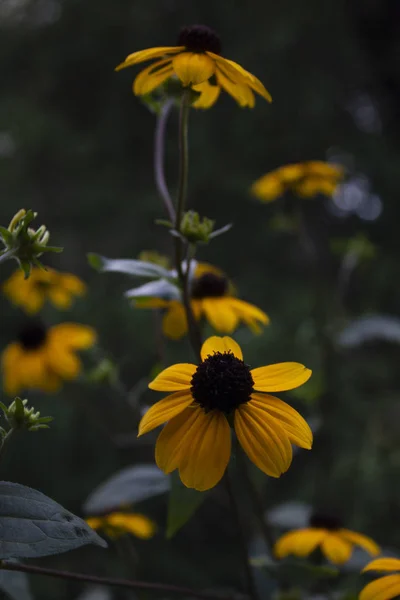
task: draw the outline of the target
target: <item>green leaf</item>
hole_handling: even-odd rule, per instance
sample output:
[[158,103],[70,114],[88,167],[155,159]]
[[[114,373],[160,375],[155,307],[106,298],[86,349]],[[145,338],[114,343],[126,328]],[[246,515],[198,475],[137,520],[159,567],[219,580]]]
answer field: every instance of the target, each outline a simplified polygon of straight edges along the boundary
[[193,489],[185,487],[181,481],[177,472],[174,472],[171,476],[171,488],[168,505],[167,526],[166,537],[170,538],[174,536],[180,528],[186,524],[203,502],[206,497],[206,493],[197,491]]
[[166,299],[181,299],[181,293],[178,287],[171,282],[164,279],[158,279],[129,290],[124,293],[124,296],[128,298],[151,298],[156,297]]
[[141,277],[158,278],[171,278],[171,272],[156,263],[133,259],[107,259],[107,258],[90,252],[87,256],[90,265],[97,270],[104,272],[118,272]]
[[83,520],[68,511],[51,499],[40,492],[22,485],[3,481],[0,485],[0,559],[21,558],[32,558],[54,554],[58,554],[91,543],[104,547],[108,545]]
[[114,475],[103,483],[90,494],[85,503],[83,508],[86,514],[91,515],[102,514],[107,513],[119,508],[123,505],[130,504],[134,504],[139,502],[166,492],[170,486],[169,478],[160,470],[154,465],[145,465],[143,464],[125,468]]
[[29,579],[26,573],[13,571],[0,570],[0,590],[11,600],[34,600],[29,588]]

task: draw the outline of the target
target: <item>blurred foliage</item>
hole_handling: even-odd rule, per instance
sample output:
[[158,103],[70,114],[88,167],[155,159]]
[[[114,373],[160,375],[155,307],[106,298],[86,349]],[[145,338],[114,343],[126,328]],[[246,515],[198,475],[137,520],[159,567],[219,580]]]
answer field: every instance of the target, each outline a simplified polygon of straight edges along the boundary
[[[241,110],[225,95],[211,111],[190,111],[189,207],[219,223],[234,223],[234,229],[201,250],[200,258],[222,267],[234,281],[242,297],[267,310],[272,323],[259,338],[242,329],[236,334],[252,366],[296,359],[313,369],[315,377],[293,403],[304,415],[321,419],[313,451],[298,453],[289,472],[280,480],[267,479],[260,473],[253,473],[265,508],[289,500],[304,500],[340,514],[347,526],[363,531],[387,546],[400,549],[400,531],[397,527],[399,500],[399,344],[377,339],[348,349],[333,342],[344,326],[366,313],[398,316],[400,296],[397,282],[399,258],[400,175],[399,164],[400,77],[397,62],[399,38],[399,6],[397,0],[308,1],[307,6],[294,0],[225,4],[202,0],[153,0],[86,3],[75,0],[4,0],[0,3],[1,71],[0,120],[0,222],[5,224],[20,207],[35,208],[65,252],[46,261],[56,268],[78,274],[89,284],[89,294],[68,313],[68,319],[94,326],[99,331],[101,352],[120,367],[120,385],[71,384],[56,398],[30,394],[29,403],[56,418],[50,430],[9,445],[1,477],[39,489],[79,515],[89,492],[124,466],[153,461],[153,436],[135,444],[138,402],[136,385],[151,372],[155,362],[191,361],[189,344],[159,341],[157,316],[148,311],[134,311],[122,293],[134,284],[130,277],[114,273],[99,274],[90,268],[85,257],[89,251],[112,257],[136,258],[144,250],[169,254],[173,239],[153,221],[166,217],[155,189],[152,170],[154,115],[130,93],[135,69],[115,74],[113,68],[129,53],[141,48],[174,44],[181,25],[204,22],[220,32],[224,54],[259,76],[273,95],[272,106],[258,99],[254,111]],[[116,547],[106,551],[87,548],[46,560],[46,565],[180,583],[193,586],[239,585],[239,557],[231,553],[235,540],[226,496],[218,488],[210,493],[192,520],[170,541],[165,540],[166,504],[163,495],[139,505],[138,510],[158,521],[159,532],[152,541],[135,541],[136,565],[119,561]],[[348,172],[348,182],[336,199],[300,200],[287,196],[266,207],[249,197],[250,184],[267,171],[293,161],[328,159],[343,163]],[[349,239],[368,240],[377,251],[363,260],[362,253],[345,286],[341,285],[342,254],[329,251],[333,240],[337,248],[345,248]],[[38,578],[32,581],[35,598],[64,600],[77,597],[83,588],[77,583]],[[14,338],[23,317],[2,296],[1,348]],[[167,178],[174,193],[177,179],[177,118],[174,114],[168,127]],[[51,324],[65,319],[48,306],[43,318]],[[140,391],[140,401],[147,405],[155,400],[154,392]],[[248,532],[255,531],[254,514],[247,504]],[[12,262],[2,267],[2,280],[12,272]],[[96,366],[99,356],[88,356],[88,368]]]

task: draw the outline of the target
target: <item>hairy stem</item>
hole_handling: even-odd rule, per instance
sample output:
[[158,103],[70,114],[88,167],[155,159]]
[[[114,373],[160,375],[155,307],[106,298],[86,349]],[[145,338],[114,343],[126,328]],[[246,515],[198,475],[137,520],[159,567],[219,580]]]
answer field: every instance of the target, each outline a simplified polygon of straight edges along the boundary
[[168,593],[197,598],[201,600],[231,600],[232,597],[220,595],[214,593],[202,592],[171,584],[153,583],[141,581],[111,578],[101,577],[93,575],[64,571],[19,563],[15,563],[6,561],[0,561],[0,569],[40,575],[63,579],[72,580],[116,587],[121,587],[139,590],[147,590],[163,594]]
[[163,105],[157,118],[154,139],[154,175],[157,189],[162,199],[171,222],[174,223],[176,218],[175,211],[165,178],[164,165],[165,143],[166,128],[169,116],[174,104],[174,99],[169,99]]

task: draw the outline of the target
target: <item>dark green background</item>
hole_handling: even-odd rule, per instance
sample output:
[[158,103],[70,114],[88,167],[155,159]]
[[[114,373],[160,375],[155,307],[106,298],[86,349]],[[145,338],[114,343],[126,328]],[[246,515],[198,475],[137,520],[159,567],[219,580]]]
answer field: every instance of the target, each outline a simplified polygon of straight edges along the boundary
[[[101,348],[121,365],[121,378],[128,388],[149,374],[157,359],[153,314],[134,312],[120,294],[134,283],[126,277],[113,274],[99,275],[88,267],[85,254],[91,250],[111,257],[136,257],[143,248],[169,253],[172,239],[153,221],[165,216],[154,186],[152,168],[154,117],[130,91],[137,68],[115,73],[113,69],[128,53],[147,47],[174,44],[181,25],[203,22],[220,32],[224,55],[240,63],[262,80],[275,99],[271,106],[258,97],[255,110],[242,110],[224,93],[213,110],[190,114],[190,156],[189,205],[221,225],[233,221],[234,229],[202,250],[199,256],[227,270],[243,296],[267,311],[273,323],[256,339],[243,329],[236,335],[253,367],[283,360],[299,360],[314,370],[314,378],[301,394],[285,394],[304,415],[323,419],[312,453],[301,451],[282,480],[259,478],[266,507],[288,500],[305,500],[339,512],[348,527],[365,531],[390,548],[400,547],[399,518],[399,345],[379,341],[347,350],[331,343],[340,329],[354,318],[367,313],[398,314],[400,71],[399,67],[400,11],[396,0],[243,2],[180,1],[106,2],[39,0],[21,3],[4,0],[0,3],[1,73],[0,114],[0,222],[5,225],[20,207],[33,208],[50,230],[52,243],[66,247],[50,264],[81,275],[89,285],[89,294],[65,318],[93,325],[99,331]],[[134,432],[134,419],[123,398],[113,391],[74,383],[53,399],[29,394],[36,407],[57,418],[48,432],[23,436],[12,444],[2,465],[2,478],[38,488],[77,513],[90,490],[122,466],[153,459],[153,445],[115,446],[115,434]],[[165,503],[162,498],[140,508],[158,520],[161,534],[152,542],[138,543],[140,577],[204,586],[237,584],[237,561],[230,518],[224,495],[216,490],[192,522],[171,542],[164,541]],[[350,212],[338,217],[331,200],[281,200],[273,205],[258,204],[247,193],[251,182],[269,170],[292,161],[334,157],[343,158],[350,177],[363,175],[384,206],[379,218],[369,222]],[[376,258],[360,263],[340,304],[336,303],[340,257],[329,252],[329,239],[349,238],[363,232],[376,246]],[[41,562],[64,567],[133,575],[110,551],[86,549]],[[314,252],[309,258],[297,234],[276,231],[271,225],[278,213],[290,214],[300,210]],[[1,343],[3,347],[16,336],[23,315],[1,299]],[[37,598],[76,598],[80,586],[36,579]],[[173,115],[168,129],[167,176],[174,193],[177,176],[177,115]],[[167,344],[168,361],[191,360],[187,344]],[[48,308],[43,317],[51,324],[65,317]],[[12,264],[2,267],[2,280],[12,271]],[[255,524],[248,504],[249,533]],[[148,392],[144,400],[151,403],[156,395]]]

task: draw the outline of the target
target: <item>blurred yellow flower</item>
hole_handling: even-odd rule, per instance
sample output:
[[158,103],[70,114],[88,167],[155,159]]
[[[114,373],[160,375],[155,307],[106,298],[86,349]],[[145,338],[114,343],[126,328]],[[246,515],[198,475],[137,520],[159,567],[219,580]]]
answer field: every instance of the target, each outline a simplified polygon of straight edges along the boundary
[[[265,325],[269,324],[269,317],[259,308],[234,296],[234,288],[221,270],[206,263],[198,263],[190,284],[192,310],[197,321],[204,317],[217,332],[231,334],[238,326],[242,322],[246,325],[256,334],[262,330],[260,324]],[[142,300],[136,300],[135,305],[139,308],[158,308],[165,309],[162,326],[164,334],[171,339],[179,339],[187,333],[187,323],[184,305],[178,300],[167,300],[159,298],[146,298]]]
[[316,514],[311,517],[310,522],[310,527],[291,531],[283,535],[276,543],[274,548],[274,552],[277,558],[283,558],[291,554],[300,557],[306,557],[319,547],[325,557],[333,563],[339,565],[346,563],[349,559],[355,545],[359,546],[372,555],[376,555],[380,553],[380,548],[373,540],[366,536],[350,530],[342,528],[338,520],[331,517]]
[[222,88],[231,95],[241,107],[255,107],[254,91],[270,102],[271,96],[260,81],[238,64],[221,56],[221,45],[218,35],[211,29],[202,25],[193,25],[182,29],[179,37],[177,46],[156,47],[135,52],[131,54],[120,64],[116,67],[117,71],[149,60],[158,59],[155,63],[141,71],[136,77],[133,83],[133,91],[135,95],[146,95],[162,84],[168,79],[174,76],[178,77],[184,87],[190,87],[201,94],[193,104],[196,108],[209,108],[215,103]]
[[74,323],[63,323],[47,329],[40,323],[28,323],[19,333],[18,340],[9,344],[2,353],[1,360],[1,365],[3,377],[3,387],[6,394],[13,396],[26,389],[38,389],[48,393],[54,393],[60,388],[62,381],[75,379],[79,374],[82,368],[81,362],[77,356],[77,351],[91,347],[96,342],[96,333],[91,327]]
[[232,420],[238,440],[251,461],[268,476],[277,477],[286,472],[292,461],[292,444],[308,449],[312,447],[312,433],[308,425],[298,412],[281,400],[266,393],[293,389],[305,383],[311,375],[311,371],[299,363],[287,362],[252,369],[244,362],[240,346],[231,338],[214,336],[205,341],[201,350],[201,362],[198,366],[186,363],[173,365],[162,371],[149,385],[150,390],[173,392],[150,408],[139,423],[139,436],[144,434],[167,422],[156,442],[155,455],[157,466],[167,474],[178,468],[180,477],[185,486],[201,491],[214,487],[221,480],[229,461],[231,450],[231,432],[228,418]]
[[95,530],[102,530],[110,537],[117,537],[126,533],[129,533],[141,539],[149,539],[154,536],[156,529],[155,523],[150,519],[142,514],[121,512],[114,512],[101,517],[92,517],[85,520],[91,528]]
[[371,571],[394,572],[396,573],[394,574],[384,576],[366,585],[361,592],[359,596],[359,600],[390,600],[399,596],[400,596],[400,559],[392,558],[380,558],[372,561],[364,568],[362,572]]
[[344,176],[344,169],[340,166],[321,161],[307,161],[305,162],[286,165],[268,173],[253,183],[251,189],[251,193],[260,200],[264,202],[271,202],[290,190],[295,194],[301,197],[310,198],[318,194],[323,194],[331,197]]
[[12,303],[20,307],[29,314],[34,314],[41,310],[46,300],[50,300],[58,309],[63,310],[69,309],[74,301],[74,297],[84,295],[86,291],[86,286],[81,279],[74,275],[69,273],[62,273],[49,268],[45,270],[33,266],[29,279],[24,279],[24,274],[19,268],[3,285],[3,292]]

